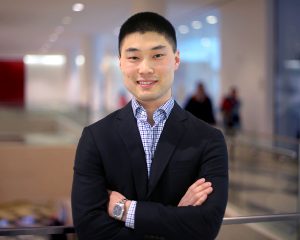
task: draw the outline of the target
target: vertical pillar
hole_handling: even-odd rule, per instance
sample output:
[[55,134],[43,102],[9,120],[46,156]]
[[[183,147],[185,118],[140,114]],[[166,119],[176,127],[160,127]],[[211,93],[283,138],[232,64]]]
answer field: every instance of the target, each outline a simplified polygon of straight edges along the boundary
[[77,49],[73,49],[69,51],[66,55],[66,74],[67,84],[66,88],[68,92],[67,93],[67,101],[70,107],[76,107],[81,104],[80,103],[80,99],[77,97],[80,96],[80,72],[79,67],[76,63],[76,58],[80,53],[80,51],[78,47]]
[[298,211],[300,214],[300,141],[298,141]]
[[104,51],[104,44],[102,44],[102,40],[100,36],[88,36],[83,39],[81,48],[82,54],[85,58],[85,62],[83,67],[81,77],[82,75],[81,86],[81,102],[89,109],[90,117],[89,119],[91,123],[102,117],[103,107],[103,100],[101,91],[101,87],[102,77],[100,69],[100,64]]
[[[268,105],[272,102],[272,76],[270,75],[273,63],[269,61],[271,56],[269,46],[272,41],[270,31],[269,17],[267,9],[269,7],[268,0],[248,0],[246,1],[230,1],[220,7],[220,12],[222,17],[221,26],[222,65],[221,76],[223,96],[231,86],[237,87],[242,103],[241,109],[242,127],[244,131],[273,135],[273,127],[272,104]],[[239,36],[238,38],[232,36]]]
[[[300,213],[300,141],[298,141],[298,189],[297,208],[297,212]],[[297,222],[297,228],[298,230],[297,235],[297,239],[300,240],[300,218]]]

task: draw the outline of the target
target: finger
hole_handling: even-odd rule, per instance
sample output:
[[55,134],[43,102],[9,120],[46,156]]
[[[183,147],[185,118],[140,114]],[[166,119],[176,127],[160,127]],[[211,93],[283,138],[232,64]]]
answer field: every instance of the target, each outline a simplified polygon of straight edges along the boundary
[[199,200],[204,196],[202,195],[206,195],[206,196],[210,194],[211,192],[212,194],[213,189],[212,187],[208,187],[196,193],[192,196],[191,195],[190,202],[193,205],[198,202],[202,200]]
[[207,182],[209,183],[204,183],[201,185],[195,188],[191,189],[190,188],[186,194],[185,194],[187,199],[190,199],[194,197],[198,199],[197,195],[198,196],[200,196],[204,193],[206,193],[206,192],[210,187],[211,189],[211,183]]
[[206,193],[202,191],[194,194],[191,194],[187,195],[184,199],[184,205],[186,206],[190,205],[194,205],[205,193],[206,195]]
[[200,179],[199,179],[195,182],[188,188],[187,192],[196,188],[205,182],[205,180],[206,179],[202,178]]
[[204,183],[203,183],[192,189],[191,189],[194,194],[198,193],[199,192],[203,191],[208,188],[212,186],[211,182],[206,182]]
[[209,195],[213,190],[213,188],[211,187],[207,187],[209,188],[206,188],[201,191],[200,191],[194,195],[194,199],[196,199],[196,202],[200,197],[201,199],[201,196],[205,194],[205,195]]
[[202,179],[199,179],[193,183],[190,187],[190,189],[196,188],[197,187],[203,184],[204,182],[205,184],[205,178],[200,178]]
[[194,206],[198,206],[203,204],[206,200],[208,196],[205,194],[204,194],[197,200],[199,201],[197,201],[192,205]]
[[213,192],[213,188],[211,187],[210,187],[205,190],[205,191],[207,195],[211,194]]
[[211,186],[212,185],[211,182],[205,182],[205,180],[206,179],[203,178],[199,179],[190,186],[185,194],[180,201],[178,205],[179,206],[185,206],[192,205],[197,202],[202,195],[203,193],[207,194],[211,192],[212,191],[208,190]]
[[190,187],[186,193],[183,198],[183,200],[188,202],[193,205],[194,201],[197,201],[199,197],[197,196],[201,196],[203,193],[207,193],[205,191],[212,186],[210,182],[205,183],[204,181],[202,184],[196,187]]
[[213,188],[211,187],[208,188],[204,191],[197,195],[197,198],[193,203],[194,206],[200,205],[207,199],[209,194],[211,194],[213,192]]
[[210,182],[205,182],[205,181],[204,177],[203,179],[200,179],[193,184],[193,185],[187,190],[192,191],[195,193],[200,191],[211,186],[213,184]]
[[179,206],[186,206],[190,205],[190,201],[188,200],[192,197],[190,196],[186,194],[185,194],[181,200],[180,201],[178,205]]
[[184,202],[184,198],[183,200],[182,198],[178,205],[180,207],[185,206]]

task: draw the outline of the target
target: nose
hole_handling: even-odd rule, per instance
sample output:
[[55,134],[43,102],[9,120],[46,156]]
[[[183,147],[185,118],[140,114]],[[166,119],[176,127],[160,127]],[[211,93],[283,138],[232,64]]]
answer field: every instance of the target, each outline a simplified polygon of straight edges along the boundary
[[150,74],[154,72],[153,66],[152,65],[150,61],[146,59],[143,59],[140,63],[138,67],[138,73],[141,74]]

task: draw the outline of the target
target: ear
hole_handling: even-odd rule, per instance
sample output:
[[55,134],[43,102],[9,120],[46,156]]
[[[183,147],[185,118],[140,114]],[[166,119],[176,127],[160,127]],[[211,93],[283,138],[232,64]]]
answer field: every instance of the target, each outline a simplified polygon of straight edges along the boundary
[[178,49],[175,54],[175,70],[177,70],[180,64],[180,53]]

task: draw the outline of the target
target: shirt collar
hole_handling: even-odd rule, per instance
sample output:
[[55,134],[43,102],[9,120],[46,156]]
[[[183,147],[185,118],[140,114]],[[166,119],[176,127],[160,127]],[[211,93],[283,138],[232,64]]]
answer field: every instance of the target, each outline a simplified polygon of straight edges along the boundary
[[[154,121],[157,122],[161,119],[163,119],[163,120],[168,118],[174,105],[174,99],[171,97],[168,101],[158,108],[155,111],[153,115]],[[141,120],[147,120],[147,116],[146,111],[142,105],[140,105],[136,99],[137,98],[133,98],[132,101],[132,107],[135,118]]]

